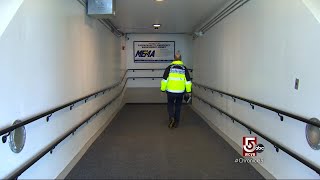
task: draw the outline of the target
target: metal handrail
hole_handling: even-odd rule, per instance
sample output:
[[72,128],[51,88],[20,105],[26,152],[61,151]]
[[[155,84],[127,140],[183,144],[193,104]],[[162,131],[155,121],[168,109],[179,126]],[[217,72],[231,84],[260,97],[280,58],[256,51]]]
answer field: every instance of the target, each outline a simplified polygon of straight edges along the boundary
[[22,126],[26,125],[39,119],[45,117],[47,117],[47,121],[48,121],[52,114],[69,106],[71,111],[73,107],[76,103],[85,100],[86,103],[88,99],[93,96],[97,97],[98,94],[102,93],[104,94],[105,92],[110,90],[116,87],[121,84],[126,75],[128,71],[129,70],[127,70],[122,78],[120,82],[116,83],[113,85],[98,91],[77,99],[73,101],[60,106],[47,111],[40,114],[27,119],[28,120],[25,120],[20,123],[15,124],[1,130],[0,131],[0,136],[4,135],[5,134],[9,134],[2,137],[2,142],[5,143],[7,139],[7,137],[10,133],[12,131]]
[[[89,120],[95,116],[97,116],[100,112],[104,110],[110,105],[119,97],[120,97],[123,92],[126,85],[128,79],[126,79],[126,81],[121,91],[111,100],[103,106],[89,116],[83,121],[76,126],[70,130],[64,135],[60,138],[58,139],[48,147],[46,148],[38,154],[38,155],[28,162],[23,166],[10,175],[7,179],[16,179],[24,172],[34,164],[45,155],[49,152],[52,153],[53,149],[58,145],[66,138],[70,135],[75,133],[77,129],[81,127],[84,124],[89,122]],[[121,82],[120,84],[122,84],[123,78]]]
[[136,77],[128,77],[128,79],[134,79],[132,80],[139,79],[154,79],[152,80],[157,79],[161,79],[164,77],[157,77],[143,76],[138,76]]
[[251,126],[247,124],[235,117],[231,115],[219,108],[207,101],[202,98],[194,93],[193,92],[193,97],[201,101],[220,112],[222,114],[224,114],[229,117],[232,121],[236,121],[240,124],[247,128],[251,135],[251,131],[254,132],[261,137],[271,143],[275,147],[277,152],[280,150],[278,149],[280,149],[285,152],[289,155],[297,160],[310,168],[319,174],[320,174],[320,168],[316,165],[303,158],[303,157],[298,154],[293,152],[284,146],[278,143],[270,138],[266,136],[262,133],[255,129]]
[[0,131],[0,135],[6,134],[7,133],[11,131],[24,125],[28,124],[41,118],[47,116],[49,116],[58,111],[67,107],[70,107],[71,109],[71,106],[83,100],[85,100],[102,92],[109,90],[117,86],[112,86],[107,88],[106,88],[97,92],[83,97],[66,104],[60,106],[52,109],[43,113],[42,113],[22,122],[4,129]]
[[[83,124],[88,123],[91,118],[97,115],[103,110],[104,110],[111,104],[119,97],[120,97],[124,90],[129,79],[142,78],[153,78],[151,79],[159,78],[163,78],[161,77],[127,77],[121,91],[111,100],[103,106],[80,123],[77,126],[70,130],[64,135],[42,151],[35,157],[33,158],[20,168],[13,172],[7,179],[16,179],[24,172],[34,164],[45,155],[49,152],[52,153],[53,149],[71,134],[74,134],[78,128],[82,126]],[[102,92],[104,93],[106,91],[122,84],[126,76],[129,69],[127,69],[122,78],[120,82],[117,83],[112,86],[99,91],[78,99],[66,104],[40,114],[13,126],[11,126],[0,131],[0,135],[3,135],[17,128],[35,121],[43,117],[47,116],[47,120],[53,113],[62,109],[70,106],[70,109],[72,109],[73,105],[80,101],[85,100],[87,101],[90,97],[95,96]]]
[[[144,69],[146,68],[141,69],[137,68],[138,69],[128,69],[128,71],[134,71],[132,72],[137,71],[151,71],[149,70],[154,71],[161,71],[166,69],[162,68],[158,68]],[[191,72],[193,72],[193,69],[187,69]]]
[[209,87],[204,85],[193,82],[193,85],[197,86],[206,90],[207,89],[211,91],[214,91],[218,93],[226,95],[233,98],[234,100],[237,99],[247,102],[254,108],[253,104],[258,106],[269,110],[275,112],[279,115],[281,121],[283,121],[283,116],[281,115],[284,115],[288,117],[290,117],[299,121],[313,125],[320,128],[320,123],[315,121],[312,121],[304,117],[287,112],[270,106],[264,104],[251,100],[235,95],[225,92]]
[[[67,103],[59,106],[55,108],[49,110],[27,119],[21,122],[3,129],[0,129],[0,136],[2,136],[2,142],[5,143],[7,139],[7,136],[14,130],[20,127],[28,124],[38,120],[44,117],[47,117],[47,121],[49,121],[49,119],[54,113],[67,107],[70,107],[70,111],[76,103],[83,101],[84,99],[86,103],[90,97],[96,96],[95,97],[101,93],[103,93],[104,95],[105,92],[110,90],[116,87],[122,83],[128,72],[128,71],[141,70],[165,70],[163,69],[127,69],[125,72],[125,73],[121,80],[113,85],[98,91],[85,96],[72,101],[72,102]],[[143,78],[151,78],[155,79],[156,78],[161,78],[159,77],[132,77],[132,79],[138,78],[136,79]],[[192,69],[189,70],[192,71]]]
[[134,72],[136,70],[140,70],[145,71],[143,70],[147,71],[151,71],[149,70],[153,71],[157,71],[166,70],[162,68],[145,69],[143,68],[144,69],[140,68],[135,68],[137,69],[128,69],[128,71],[133,71]]

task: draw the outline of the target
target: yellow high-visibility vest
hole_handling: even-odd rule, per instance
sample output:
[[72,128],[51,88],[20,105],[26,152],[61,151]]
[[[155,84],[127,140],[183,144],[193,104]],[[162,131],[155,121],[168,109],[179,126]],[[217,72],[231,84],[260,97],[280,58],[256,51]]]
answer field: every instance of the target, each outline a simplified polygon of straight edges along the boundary
[[170,66],[166,69],[162,80],[161,81],[161,91],[167,91],[173,93],[178,93],[191,92],[191,89],[192,85],[189,73],[187,68],[184,66],[182,61],[178,60],[179,61],[175,60],[177,61],[173,61]]

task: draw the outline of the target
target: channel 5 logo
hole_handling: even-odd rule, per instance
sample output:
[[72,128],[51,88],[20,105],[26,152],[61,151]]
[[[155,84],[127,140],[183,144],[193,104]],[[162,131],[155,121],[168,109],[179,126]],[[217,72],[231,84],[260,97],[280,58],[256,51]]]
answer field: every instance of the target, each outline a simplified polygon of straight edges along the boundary
[[248,157],[248,156],[250,157],[258,155],[256,154],[259,153],[260,153],[264,151],[264,146],[261,144],[257,144],[257,137],[243,137],[243,156]]

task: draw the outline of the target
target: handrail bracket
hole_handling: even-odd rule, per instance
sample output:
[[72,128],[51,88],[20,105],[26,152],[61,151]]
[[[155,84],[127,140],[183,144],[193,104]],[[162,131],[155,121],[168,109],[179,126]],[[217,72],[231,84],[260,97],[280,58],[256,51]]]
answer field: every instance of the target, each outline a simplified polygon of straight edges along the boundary
[[279,112],[278,115],[279,116],[281,121],[283,121],[284,118]]
[[46,120],[48,123],[50,118],[53,114],[52,113],[46,117]]
[[9,132],[5,135],[2,136],[2,142],[5,143],[6,143],[8,135],[9,137],[11,133],[11,131]]

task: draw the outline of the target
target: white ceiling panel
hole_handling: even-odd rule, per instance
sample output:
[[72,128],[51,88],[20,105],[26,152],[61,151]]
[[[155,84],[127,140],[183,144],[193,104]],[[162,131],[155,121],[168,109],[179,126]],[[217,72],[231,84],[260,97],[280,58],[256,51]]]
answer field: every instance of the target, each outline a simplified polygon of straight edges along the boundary
[[[217,10],[222,9],[220,8],[231,1],[229,0],[165,0],[162,2],[157,2],[154,0],[115,0],[116,4],[116,16],[110,19],[115,26],[121,31],[125,33],[192,33],[196,27],[198,25],[214,14]],[[162,25],[158,30],[153,30],[155,29],[151,26],[158,23]]]

